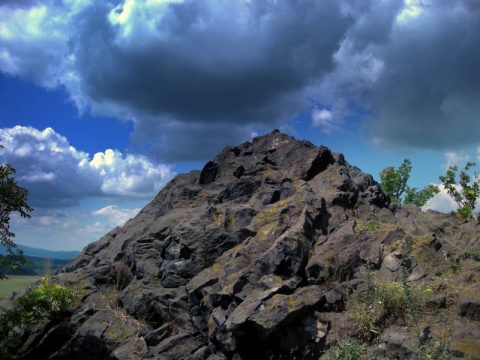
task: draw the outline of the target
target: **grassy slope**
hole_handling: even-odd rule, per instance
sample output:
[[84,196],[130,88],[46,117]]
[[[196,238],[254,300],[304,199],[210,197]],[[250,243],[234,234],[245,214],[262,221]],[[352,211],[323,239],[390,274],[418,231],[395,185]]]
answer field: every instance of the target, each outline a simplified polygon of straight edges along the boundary
[[0,301],[2,300],[14,291],[17,291],[23,288],[27,285],[40,279],[42,276],[35,276],[13,275],[8,275],[8,279],[0,281]]

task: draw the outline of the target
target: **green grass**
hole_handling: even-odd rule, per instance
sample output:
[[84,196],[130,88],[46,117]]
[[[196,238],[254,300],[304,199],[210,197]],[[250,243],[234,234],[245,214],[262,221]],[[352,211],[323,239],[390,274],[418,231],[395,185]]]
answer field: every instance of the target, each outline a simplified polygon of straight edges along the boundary
[[17,291],[23,288],[30,283],[35,282],[41,278],[41,276],[13,275],[8,275],[8,279],[2,280],[0,282],[0,301],[7,297],[11,293],[14,291]]

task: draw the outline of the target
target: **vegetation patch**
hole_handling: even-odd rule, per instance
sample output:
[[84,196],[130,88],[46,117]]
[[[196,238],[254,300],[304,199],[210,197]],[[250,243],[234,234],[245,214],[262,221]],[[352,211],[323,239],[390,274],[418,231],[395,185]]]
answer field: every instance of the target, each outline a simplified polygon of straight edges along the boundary
[[323,359],[328,360],[360,360],[365,358],[364,355],[366,349],[364,344],[359,340],[355,338],[345,338],[340,341],[337,345],[330,348],[325,352]]
[[465,255],[466,253],[467,257],[471,258],[477,261],[480,261],[480,247],[467,247],[465,250]]
[[2,309],[0,316],[0,359],[12,359],[16,358],[16,350],[22,345],[21,340],[19,335],[19,331],[32,324],[36,324],[41,322],[48,318],[55,320],[67,316],[74,307],[78,299],[78,297],[75,291],[60,285],[52,283],[49,279],[43,278],[40,284],[29,291],[25,295],[17,297],[14,301],[12,307],[8,309]]
[[380,222],[376,221],[367,221],[357,220],[355,224],[354,231],[358,233],[360,232],[364,232],[377,233],[380,228]]
[[363,289],[350,295],[347,302],[347,308],[351,311],[356,323],[357,329],[361,336],[370,336],[379,333],[382,327],[390,321],[403,321],[406,325],[411,325],[418,331],[419,320],[426,309],[430,295],[434,294],[430,287],[414,286],[410,285],[406,280],[407,275],[404,275],[402,283],[394,281],[390,282],[374,281],[372,274],[367,265],[367,272]]

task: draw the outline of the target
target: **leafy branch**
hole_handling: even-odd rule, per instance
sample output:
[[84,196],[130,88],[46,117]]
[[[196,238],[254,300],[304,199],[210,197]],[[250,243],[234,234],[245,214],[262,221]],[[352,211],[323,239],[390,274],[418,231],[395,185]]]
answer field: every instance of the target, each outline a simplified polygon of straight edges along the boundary
[[[474,213],[475,206],[480,194],[480,180],[478,172],[473,172],[473,179],[467,172],[476,165],[474,162],[467,162],[463,170],[461,170],[458,176],[459,178],[458,185],[456,180],[457,176],[458,168],[457,166],[450,166],[445,175],[439,177],[440,180],[448,193],[457,204],[459,208],[458,208],[457,212],[463,219],[467,219],[471,217],[475,217]],[[459,184],[461,190],[457,189]]]
[[[17,185],[14,176],[16,171],[10,164],[0,165],[0,245],[6,247],[7,255],[0,255],[0,268],[7,267],[15,269],[20,266],[28,263],[20,250],[16,249],[16,245],[12,239],[16,235],[10,229],[11,213],[17,212],[23,218],[31,218],[30,212],[34,210],[27,204],[28,190]],[[0,270],[0,280],[6,277]],[[4,147],[0,144],[0,149]]]

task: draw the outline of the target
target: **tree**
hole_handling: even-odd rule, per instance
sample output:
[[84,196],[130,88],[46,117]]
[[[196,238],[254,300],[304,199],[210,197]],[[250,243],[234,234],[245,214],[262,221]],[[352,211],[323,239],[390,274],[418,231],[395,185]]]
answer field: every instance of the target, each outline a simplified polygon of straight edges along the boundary
[[396,203],[400,203],[402,194],[405,192],[407,186],[407,182],[410,176],[410,172],[412,168],[411,161],[408,159],[404,159],[403,163],[397,169],[393,167],[388,167],[382,170],[380,174],[381,184],[380,184],[383,191],[390,196],[392,202]]
[[459,182],[458,184],[462,190],[458,190],[456,179],[458,170],[458,166],[450,166],[445,175],[439,177],[440,180],[450,196],[453,198],[459,207],[457,211],[458,213],[463,219],[467,219],[471,217],[477,217],[473,214],[477,200],[480,195],[480,179],[478,173],[474,172],[473,175],[473,181],[468,172],[469,170],[476,165],[474,162],[467,162],[463,170],[459,172]]
[[[17,185],[14,176],[15,170],[10,164],[0,165],[0,245],[6,247],[6,255],[0,255],[0,275],[0,280],[4,279],[5,275],[1,270],[3,268],[8,268],[15,269],[20,266],[28,263],[22,252],[18,249],[12,239],[16,235],[10,229],[10,218],[11,214],[16,212],[23,218],[31,218],[30,213],[34,210],[27,204],[28,190]],[[0,144],[0,149],[4,147]]]
[[433,185],[429,185],[420,191],[416,188],[411,188],[407,185],[412,167],[411,161],[408,159],[404,159],[403,163],[398,168],[390,167],[383,169],[380,173],[380,177],[381,181],[380,185],[382,189],[390,198],[393,203],[397,203],[414,204],[420,207],[424,206],[429,199],[439,192],[438,186]]
[[420,191],[415,188],[411,188],[407,186],[406,191],[406,195],[402,203],[409,204],[414,204],[421,208],[426,204],[428,200],[429,200],[439,192],[438,186],[430,184]]

